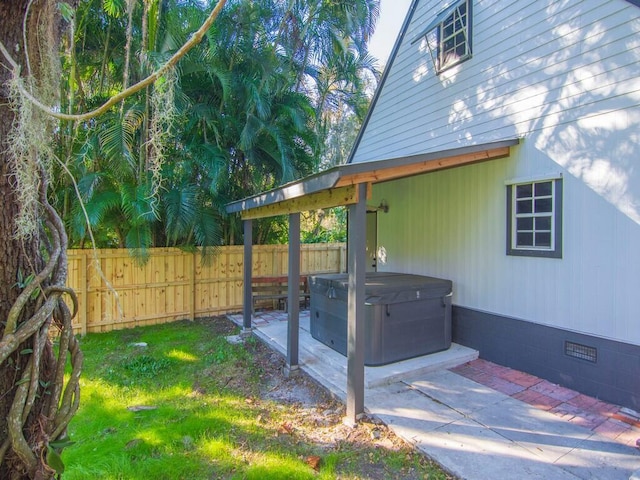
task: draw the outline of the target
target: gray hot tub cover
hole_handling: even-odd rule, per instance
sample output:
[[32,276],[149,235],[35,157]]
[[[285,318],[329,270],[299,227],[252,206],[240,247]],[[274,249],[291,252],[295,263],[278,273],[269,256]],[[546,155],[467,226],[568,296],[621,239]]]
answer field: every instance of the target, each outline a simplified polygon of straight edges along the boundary
[[[399,273],[381,272],[368,272],[366,276],[365,295],[365,303],[373,305],[378,304],[391,304],[431,298],[442,298],[452,293],[452,281],[433,277]],[[310,288],[317,293],[323,293],[329,298],[338,298],[345,299],[348,291],[348,274],[324,274],[310,277]]]

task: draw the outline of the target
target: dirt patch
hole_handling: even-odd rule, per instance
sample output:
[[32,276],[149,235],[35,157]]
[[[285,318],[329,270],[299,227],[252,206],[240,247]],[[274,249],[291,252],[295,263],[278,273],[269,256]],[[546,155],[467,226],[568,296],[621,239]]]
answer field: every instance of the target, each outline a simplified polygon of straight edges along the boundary
[[[338,475],[341,478],[374,479],[389,478],[400,479],[431,478],[452,480],[456,478],[439,470],[431,461],[393,433],[389,428],[377,419],[366,416],[354,427],[344,424],[345,405],[325,388],[301,370],[292,376],[285,376],[285,358],[258,340],[253,339],[245,343],[245,347],[251,351],[254,364],[260,376],[259,389],[256,400],[276,403],[285,415],[286,420],[279,426],[279,432],[282,436],[316,445],[321,453],[339,452],[346,450],[360,452],[356,456],[347,455],[350,459],[340,468],[357,474]],[[379,461],[379,455],[381,451],[396,452],[403,466],[392,473],[388,471],[388,463]],[[270,421],[269,414],[265,409],[264,418],[258,419],[266,425]]]

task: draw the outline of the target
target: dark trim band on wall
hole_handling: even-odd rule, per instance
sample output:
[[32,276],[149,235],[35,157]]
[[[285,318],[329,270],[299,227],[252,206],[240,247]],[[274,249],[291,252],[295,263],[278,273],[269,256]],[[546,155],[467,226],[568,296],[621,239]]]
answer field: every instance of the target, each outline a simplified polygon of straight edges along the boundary
[[[481,358],[540,377],[549,381],[599,399],[640,411],[640,346],[574,332],[521,320],[462,307],[454,306],[452,312],[453,342],[478,350]],[[576,350],[575,346],[584,347],[578,350],[583,354],[577,357],[573,354]],[[574,345],[567,349],[567,342]]]

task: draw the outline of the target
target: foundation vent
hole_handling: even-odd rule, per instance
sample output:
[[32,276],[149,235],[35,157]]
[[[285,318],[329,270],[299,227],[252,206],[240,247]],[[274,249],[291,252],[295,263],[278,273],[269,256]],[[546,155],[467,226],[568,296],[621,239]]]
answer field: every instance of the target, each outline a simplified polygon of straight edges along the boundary
[[565,341],[565,355],[594,363],[597,363],[597,350],[596,348],[568,341]]

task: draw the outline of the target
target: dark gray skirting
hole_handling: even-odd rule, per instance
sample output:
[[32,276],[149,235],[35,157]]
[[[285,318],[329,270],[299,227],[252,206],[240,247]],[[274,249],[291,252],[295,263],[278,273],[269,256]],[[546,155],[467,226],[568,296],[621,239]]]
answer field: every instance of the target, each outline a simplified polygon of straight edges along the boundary
[[454,305],[452,313],[452,333],[454,342],[478,350],[480,358],[528,373],[596,398],[640,411],[640,346],[573,332],[507,317],[474,310]]

